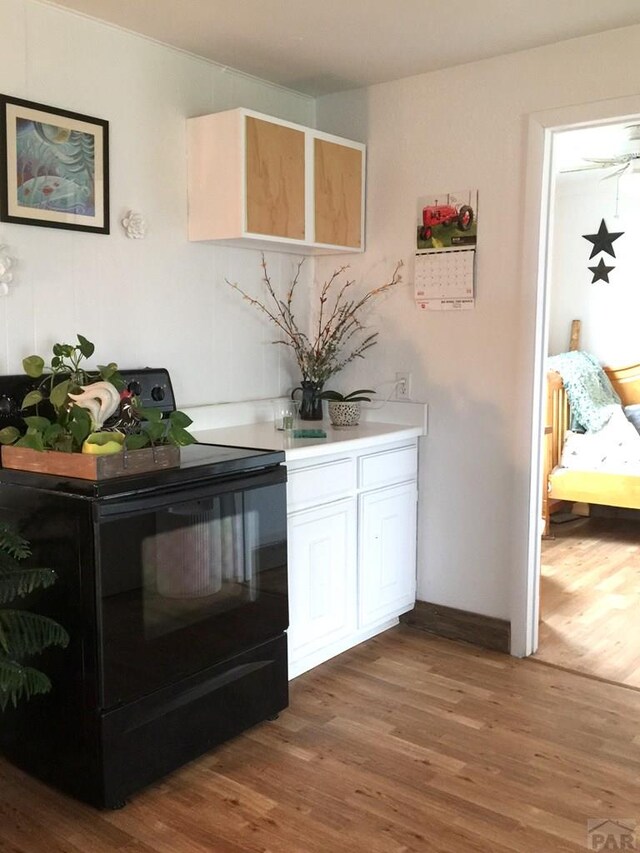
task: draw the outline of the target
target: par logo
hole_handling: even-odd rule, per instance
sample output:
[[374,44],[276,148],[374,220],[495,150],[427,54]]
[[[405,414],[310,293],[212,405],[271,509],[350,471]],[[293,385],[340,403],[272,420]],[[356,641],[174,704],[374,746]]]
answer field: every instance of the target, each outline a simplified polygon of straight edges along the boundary
[[593,851],[632,851],[640,849],[636,844],[635,821],[627,819],[589,819],[587,823],[587,849]]

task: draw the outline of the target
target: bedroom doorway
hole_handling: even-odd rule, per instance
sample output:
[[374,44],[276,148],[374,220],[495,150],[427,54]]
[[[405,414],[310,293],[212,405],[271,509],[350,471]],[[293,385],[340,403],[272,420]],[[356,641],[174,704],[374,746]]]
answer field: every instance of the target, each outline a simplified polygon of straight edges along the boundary
[[[596,234],[602,220],[612,233],[630,231],[628,209],[640,210],[640,171],[623,182],[621,174],[603,181],[603,165],[588,161],[606,158],[598,152],[610,151],[618,159],[628,126],[640,118],[626,111],[604,117],[597,114],[602,105],[595,105],[591,117],[544,129],[546,145],[542,147],[546,168],[541,169],[542,185],[537,333],[537,389],[541,397],[534,404],[534,418],[546,408],[546,355],[568,350],[572,319],[582,319],[583,336],[579,347],[593,352],[601,362],[611,364],[640,362],[636,332],[631,328],[624,333],[626,319],[640,314],[640,296],[637,306],[625,307],[620,283],[624,266],[631,267],[629,252],[619,251],[615,260],[602,252],[592,260],[585,235]],[[640,634],[637,630],[637,614],[640,610],[640,514],[571,502],[555,505],[556,514],[547,538],[541,539],[540,507],[547,480],[539,477],[538,489],[532,488],[531,515],[538,542],[530,542],[532,595],[528,612],[529,652],[545,662],[640,688]],[[547,449],[546,420],[539,434],[534,428],[532,457],[540,472]],[[602,258],[604,267],[609,266],[609,280],[595,277]]]

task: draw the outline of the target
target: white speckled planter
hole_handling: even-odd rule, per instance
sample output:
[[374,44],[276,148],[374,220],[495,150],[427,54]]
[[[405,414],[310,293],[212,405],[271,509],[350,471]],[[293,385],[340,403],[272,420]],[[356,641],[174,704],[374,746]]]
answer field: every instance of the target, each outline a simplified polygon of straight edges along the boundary
[[346,402],[329,400],[328,407],[330,419],[334,427],[345,427],[358,425],[361,411],[359,402]]

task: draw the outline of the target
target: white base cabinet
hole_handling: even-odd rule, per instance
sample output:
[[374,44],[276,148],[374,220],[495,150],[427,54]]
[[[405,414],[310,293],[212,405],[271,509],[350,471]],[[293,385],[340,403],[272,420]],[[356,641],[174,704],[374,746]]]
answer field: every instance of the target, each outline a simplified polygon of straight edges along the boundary
[[356,547],[356,508],[354,499],[347,499],[316,508],[292,514],[289,520],[289,565],[296,569],[289,576],[289,603],[293,630],[289,634],[289,659],[300,660],[314,654],[316,650],[338,643],[353,632],[357,584],[355,559]]
[[359,498],[359,520],[360,544],[358,560],[361,583],[359,601],[359,624],[364,625],[373,624],[393,614],[404,612],[414,606],[416,593],[415,561],[416,545],[416,513],[417,489],[415,481],[362,494]]
[[416,583],[417,440],[375,448],[327,456],[321,459],[288,463],[288,536],[290,628],[288,632],[289,674],[292,678],[397,623],[399,615],[415,606]]

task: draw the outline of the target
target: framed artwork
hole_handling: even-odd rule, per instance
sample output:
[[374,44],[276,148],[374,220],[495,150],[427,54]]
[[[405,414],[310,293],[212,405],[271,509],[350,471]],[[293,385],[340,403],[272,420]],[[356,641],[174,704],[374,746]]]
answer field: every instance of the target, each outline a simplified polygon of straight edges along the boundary
[[107,121],[0,94],[0,221],[109,234],[108,129]]

